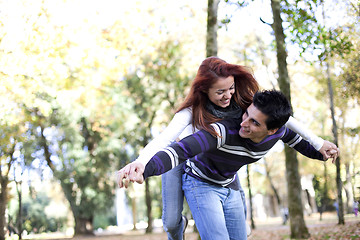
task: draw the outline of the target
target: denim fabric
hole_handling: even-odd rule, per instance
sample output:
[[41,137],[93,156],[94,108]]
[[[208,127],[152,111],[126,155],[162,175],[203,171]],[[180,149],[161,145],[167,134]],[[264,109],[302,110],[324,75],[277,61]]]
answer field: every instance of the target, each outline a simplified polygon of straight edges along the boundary
[[183,204],[184,200],[184,194],[182,188],[182,181],[183,167],[184,163],[183,163],[168,172],[162,174],[162,196],[163,206],[162,215],[163,227],[168,236],[168,240],[183,240],[183,231],[184,225],[182,217]]
[[185,196],[202,239],[207,240],[246,240],[247,238],[244,205],[238,203],[243,203],[240,191],[236,191],[232,189],[218,186],[203,182],[184,173],[182,179],[182,186]]

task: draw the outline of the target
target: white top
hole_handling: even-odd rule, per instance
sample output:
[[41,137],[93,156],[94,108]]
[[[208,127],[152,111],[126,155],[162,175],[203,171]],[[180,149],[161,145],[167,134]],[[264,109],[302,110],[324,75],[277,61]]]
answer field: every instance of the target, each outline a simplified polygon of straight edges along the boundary
[[[192,134],[199,130],[197,129],[194,130],[191,123],[192,117],[192,112],[191,108],[187,108],[182,110],[175,114],[173,118],[167,127],[156,137],[144,147],[135,161],[139,161],[145,166],[150,159],[159,151],[166,147],[176,140],[177,138],[181,139]],[[317,150],[321,148],[324,142],[324,140],[314,134],[293,117],[290,117],[288,121],[285,125],[292,130],[296,132],[300,135],[306,140]]]

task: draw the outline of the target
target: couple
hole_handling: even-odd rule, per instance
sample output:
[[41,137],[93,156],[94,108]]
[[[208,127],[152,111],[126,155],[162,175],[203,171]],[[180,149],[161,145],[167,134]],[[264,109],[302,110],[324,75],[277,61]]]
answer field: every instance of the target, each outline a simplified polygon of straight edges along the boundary
[[[128,165],[119,171],[118,182],[120,187],[124,186],[123,180],[129,178],[140,183],[148,176],[158,175],[175,167],[188,159],[184,168],[185,172],[182,176],[182,187],[202,239],[246,239],[245,216],[241,187],[236,178],[236,172],[241,166],[257,161],[280,139],[307,156],[318,159],[323,159],[323,156],[297,134],[284,126],[291,114],[291,107],[287,100],[279,91],[266,91],[255,93],[254,101],[250,106],[252,94],[258,90],[253,78],[241,66],[229,64],[219,58],[207,58],[202,64],[194,81],[189,95],[185,103],[193,101],[193,105],[184,105],[176,115],[189,111],[192,115],[186,125],[191,124],[202,130],[176,143],[171,144],[168,148],[155,154],[148,163],[137,161]],[[323,154],[325,159],[332,157],[336,158],[338,151],[336,146],[326,141],[318,142],[317,147]],[[318,139],[302,130],[303,134],[313,139]],[[295,131],[302,129],[298,125],[292,124]],[[182,230],[181,214],[178,229]],[[170,187],[175,189],[178,184],[174,184]],[[163,186],[163,191],[170,189]],[[178,217],[172,212],[174,218]],[[226,120],[218,122],[222,118]],[[128,182],[124,182],[126,188]]]

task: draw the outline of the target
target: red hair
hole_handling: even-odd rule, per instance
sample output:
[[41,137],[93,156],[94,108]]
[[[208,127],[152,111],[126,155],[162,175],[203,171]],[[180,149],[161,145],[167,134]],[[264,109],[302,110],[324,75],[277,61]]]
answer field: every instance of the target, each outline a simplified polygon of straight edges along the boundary
[[234,76],[235,88],[235,92],[232,97],[232,98],[244,111],[252,102],[253,95],[260,89],[257,82],[250,71],[246,67],[229,63],[217,57],[208,57],[202,62],[192,83],[190,91],[185,100],[176,112],[178,112],[185,108],[192,107],[192,125],[199,129],[203,129],[214,135],[217,135],[214,130],[210,125],[210,124],[220,120],[207,111],[205,107],[208,100],[208,96],[207,94],[210,87],[220,78],[226,78],[230,76]]

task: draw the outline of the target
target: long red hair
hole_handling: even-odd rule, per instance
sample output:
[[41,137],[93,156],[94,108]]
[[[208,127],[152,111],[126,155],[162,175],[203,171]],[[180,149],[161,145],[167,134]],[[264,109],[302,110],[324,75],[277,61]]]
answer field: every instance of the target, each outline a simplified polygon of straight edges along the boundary
[[190,91],[185,100],[176,112],[178,112],[185,108],[192,107],[192,125],[199,129],[203,129],[216,136],[215,130],[210,125],[210,124],[220,120],[207,111],[205,107],[208,100],[208,96],[207,94],[210,87],[220,78],[226,78],[230,76],[234,76],[235,88],[235,92],[232,97],[232,98],[244,111],[252,102],[253,95],[259,90],[258,84],[251,72],[246,67],[229,63],[217,57],[208,57],[202,62],[192,83]]

